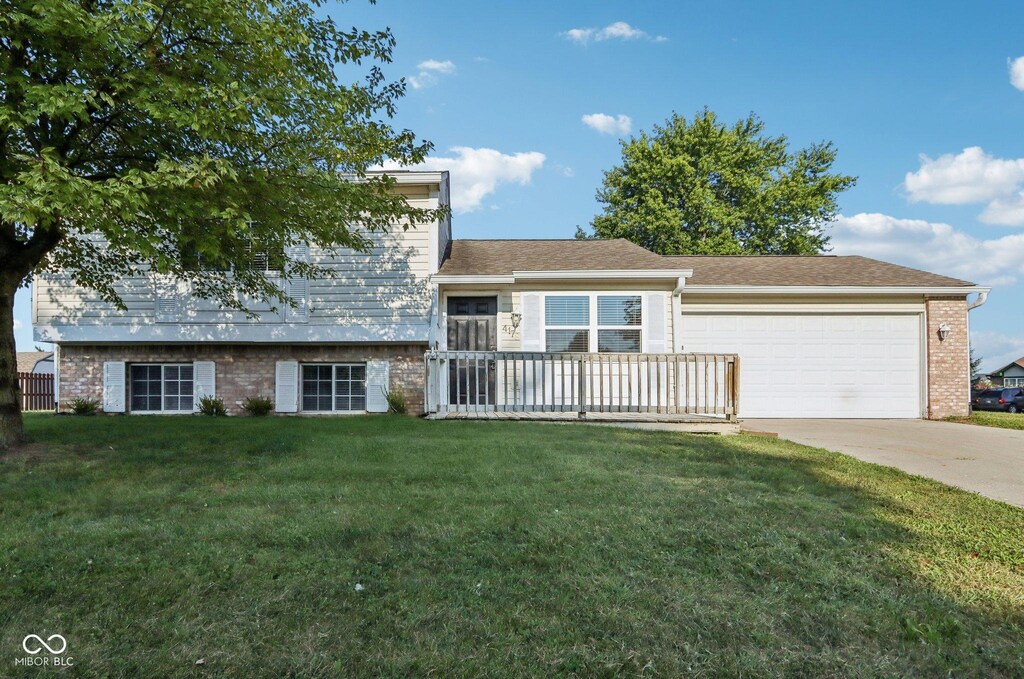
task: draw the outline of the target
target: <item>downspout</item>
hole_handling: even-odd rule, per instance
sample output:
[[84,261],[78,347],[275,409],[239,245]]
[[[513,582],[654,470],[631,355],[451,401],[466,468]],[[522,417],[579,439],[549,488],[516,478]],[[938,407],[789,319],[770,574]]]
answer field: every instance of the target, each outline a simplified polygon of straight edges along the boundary
[[428,335],[428,348],[436,351],[439,347],[440,327],[439,288],[435,283],[432,287],[429,316]]
[[680,276],[677,280],[676,286],[672,293],[672,311],[673,353],[682,353],[683,347],[682,340],[681,323],[682,308],[681,295],[685,286],[685,277]]
[[[968,312],[983,305],[987,300],[989,290],[984,290],[978,293],[978,297],[972,302],[967,305]],[[967,394],[968,412],[970,412],[971,404],[971,374],[968,375]],[[968,338],[969,354],[968,360],[970,361],[970,316],[967,312],[965,321]]]

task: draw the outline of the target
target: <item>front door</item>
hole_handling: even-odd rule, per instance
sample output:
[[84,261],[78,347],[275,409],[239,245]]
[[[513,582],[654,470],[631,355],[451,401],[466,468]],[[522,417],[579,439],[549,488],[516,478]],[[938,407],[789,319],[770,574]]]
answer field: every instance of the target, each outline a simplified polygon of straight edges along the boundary
[[[447,342],[449,351],[496,351],[497,325],[497,297],[449,297],[447,303]],[[490,406],[495,402],[496,371],[494,359],[468,356],[449,360],[449,403],[454,405],[477,406]]]

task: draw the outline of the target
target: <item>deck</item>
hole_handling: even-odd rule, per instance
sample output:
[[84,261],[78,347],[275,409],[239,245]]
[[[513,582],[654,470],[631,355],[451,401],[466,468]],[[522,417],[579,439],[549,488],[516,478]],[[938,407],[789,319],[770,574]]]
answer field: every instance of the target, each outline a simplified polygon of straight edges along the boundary
[[714,430],[735,424],[739,410],[739,357],[727,354],[651,354],[430,351],[425,356],[426,371],[425,398],[427,417],[434,419],[519,420],[563,422],[654,423],[691,426],[694,430]]

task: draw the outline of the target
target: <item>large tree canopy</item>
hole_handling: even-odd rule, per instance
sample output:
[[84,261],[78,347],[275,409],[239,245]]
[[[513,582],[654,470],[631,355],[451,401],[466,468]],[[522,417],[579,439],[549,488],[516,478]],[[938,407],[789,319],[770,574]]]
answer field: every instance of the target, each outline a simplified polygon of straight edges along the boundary
[[[262,272],[248,265],[251,252],[277,253],[294,243],[365,248],[368,232],[437,216],[414,208],[390,190],[389,178],[362,174],[386,159],[411,164],[422,160],[429,146],[388,123],[406,85],[386,80],[379,65],[390,61],[394,40],[389,31],[344,30],[318,13],[319,0],[201,0],[0,0],[0,447],[20,435],[13,342],[13,295],[34,272],[58,268],[111,301],[119,302],[115,282],[144,268],[191,282],[194,293],[238,308],[239,291],[258,298],[288,301]],[[286,276],[323,274],[306,262],[285,262]]]
[[689,121],[677,114],[653,131],[622,142],[622,164],[606,172],[597,197],[605,211],[593,219],[591,235],[578,230],[577,237],[625,238],[661,254],[817,254],[825,250],[829,241],[824,229],[837,213],[837,194],[855,184],[855,178],[829,172],[837,154],[831,143],[821,143],[796,151],[790,151],[786,137],[765,137],[763,122],[753,115],[729,127],[719,121],[714,113],[706,109]]

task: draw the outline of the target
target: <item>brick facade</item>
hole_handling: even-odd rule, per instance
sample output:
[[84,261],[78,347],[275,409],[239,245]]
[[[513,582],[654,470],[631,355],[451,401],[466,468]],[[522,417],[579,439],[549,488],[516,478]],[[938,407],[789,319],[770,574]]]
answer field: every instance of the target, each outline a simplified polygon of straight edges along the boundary
[[[928,402],[927,414],[929,419],[940,419],[952,416],[965,416],[969,414],[969,392],[970,370],[967,304],[963,297],[930,298],[926,302]],[[939,329],[942,324],[947,324],[950,332],[945,340],[940,339]]]
[[381,345],[371,346],[349,345],[324,346],[310,345],[101,345],[61,345],[59,353],[59,395],[62,409],[67,409],[67,402],[78,397],[103,400],[103,364],[107,361],[122,361],[139,363],[213,361],[216,365],[216,393],[232,415],[243,414],[241,405],[245,398],[255,396],[275,397],[275,372],[277,360],[296,360],[300,362],[359,362],[385,359],[389,361],[390,390],[405,394],[409,414],[423,414],[424,360],[425,345]]

